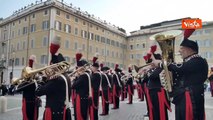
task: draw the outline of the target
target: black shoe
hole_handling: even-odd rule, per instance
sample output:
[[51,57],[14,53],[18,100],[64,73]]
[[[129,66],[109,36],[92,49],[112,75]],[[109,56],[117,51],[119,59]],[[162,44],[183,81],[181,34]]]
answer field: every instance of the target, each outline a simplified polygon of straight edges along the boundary
[[107,114],[98,114],[101,116],[105,116],[109,114]]
[[112,110],[117,109],[119,108],[111,108]]

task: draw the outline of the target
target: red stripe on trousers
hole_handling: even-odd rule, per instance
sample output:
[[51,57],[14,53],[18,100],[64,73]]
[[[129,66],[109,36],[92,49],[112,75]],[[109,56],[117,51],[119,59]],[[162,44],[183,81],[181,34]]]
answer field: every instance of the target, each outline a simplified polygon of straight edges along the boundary
[[28,120],[27,114],[26,111],[26,99],[24,97],[22,100],[22,108],[23,120]]
[[185,91],[186,102],[186,106],[185,110],[186,108],[186,114],[185,112],[186,118],[186,120],[193,120],[193,110],[192,103],[189,91]]
[[45,108],[45,114],[44,112],[45,116],[44,114],[44,120],[52,120],[52,113],[50,108]]

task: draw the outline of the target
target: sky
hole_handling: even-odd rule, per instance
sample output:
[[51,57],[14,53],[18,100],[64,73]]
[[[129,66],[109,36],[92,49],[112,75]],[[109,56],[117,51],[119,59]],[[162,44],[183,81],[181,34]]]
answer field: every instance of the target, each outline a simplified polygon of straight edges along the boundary
[[[139,30],[141,26],[149,25],[151,24],[169,20],[173,20],[182,18],[186,17],[199,18],[203,21],[213,21],[213,17],[212,14],[213,8],[210,0],[153,0],[63,0],[64,2],[70,4],[71,2],[73,6],[80,7],[81,11],[86,11],[90,14],[94,14],[94,16],[98,17],[102,20],[106,20],[107,22],[125,29],[128,34],[132,31]],[[2,17],[4,18],[12,15],[13,11],[17,10],[31,3],[35,3],[36,0],[0,0],[0,18]],[[42,0],[45,1],[47,0]]]

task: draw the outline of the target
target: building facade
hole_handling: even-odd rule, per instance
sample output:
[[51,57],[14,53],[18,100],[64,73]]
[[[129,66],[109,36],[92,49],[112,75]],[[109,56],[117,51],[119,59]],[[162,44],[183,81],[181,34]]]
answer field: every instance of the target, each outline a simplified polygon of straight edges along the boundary
[[[48,0],[43,2],[37,2],[36,4],[32,4],[14,12],[10,17],[0,20],[0,53],[1,57],[0,61],[1,83],[5,80],[8,85],[11,81],[12,77],[16,77],[19,78],[23,67],[27,65],[29,56],[33,54],[37,57],[35,67],[40,68],[49,65],[50,58],[49,47],[52,39],[57,35],[61,37],[61,47],[59,52],[63,54],[66,60],[71,63],[75,63],[75,54],[80,48],[84,59],[91,60],[95,53],[99,53],[99,62],[103,62],[107,66],[114,68],[114,64],[119,64],[119,67],[126,69],[130,64],[134,64],[140,66],[145,64],[143,57],[148,51],[150,46],[157,43],[156,41],[152,41],[148,38],[153,34],[164,31],[176,29],[181,30],[181,19],[162,22],[145,26],[141,26],[141,30],[133,31],[128,37],[124,29],[111,25],[105,21],[95,17],[96,16],[90,14],[70,5],[54,0]],[[200,47],[200,54],[207,59],[210,65],[213,65],[213,53],[212,49],[213,43],[213,22],[203,22],[203,29],[197,30],[194,33],[190,38],[194,40],[197,40]],[[181,61],[180,56],[178,56],[178,49],[182,38],[182,34],[175,39],[175,57],[176,61]],[[159,45],[157,52],[160,52]]]
[[[97,53],[99,53],[99,62],[102,62],[106,65],[113,68],[114,64],[118,64],[122,67],[125,67],[126,63],[125,59],[126,47],[126,36],[125,30],[109,24],[105,21],[100,20],[94,16],[82,11],[78,8],[74,8],[70,5],[67,5],[61,2],[54,0],[47,0],[47,1],[34,4],[17,11],[11,16],[5,19],[1,20],[0,25],[1,41],[1,52],[2,58],[6,60],[5,67],[3,74],[3,79],[10,79],[10,81],[12,77],[19,77],[21,72],[22,68],[27,65],[29,56],[32,54],[36,55],[36,59],[37,61],[35,65],[37,68],[45,66],[49,64],[50,58],[49,52],[49,48],[51,41],[56,35],[61,37],[61,46],[59,52],[63,54],[66,60],[71,63],[75,63],[75,54],[80,48],[84,58],[88,60],[92,60],[92,57]],[[6,76],[10,76],[9,78]]]
[[[176,20],[166,21],[158,23],[145,26],[141,26],[141,29],[136,31],[131,32],[131,33],[132,34],[127,37],[127,56],[128,64],[133,63],[136,65],[140,66],[145,64],[145,62],[143,58],[143,56],[147,54],[151,45],[158,45],[156,53],[161,53],[160,47],[156,41],[154,41],[150,40],[150,36],[157,33],[169,30],[182,30],[181,26],[182,22],[181,24],[182,19],[178,19]],[[199,54],[207,60],[209,64],[209,66],[213,66],[213,48],[212,50],[213,44],[213,22],[203,22],[202,25],[202,29],[198,29],[191,35],[189,39],[197,41],[197,42],[199,46]],[[179,50],[179,46],[183,38],[183,34],[182,34],[178,36],[177,36],[175,40],[174,54],[175,60],[176,62],[180,62],[182,61],[178,51]]]

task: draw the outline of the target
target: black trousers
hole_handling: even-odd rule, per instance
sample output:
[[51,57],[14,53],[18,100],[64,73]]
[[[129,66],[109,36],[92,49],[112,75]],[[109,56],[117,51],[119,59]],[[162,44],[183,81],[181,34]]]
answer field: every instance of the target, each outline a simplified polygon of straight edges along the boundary
[[103,90],[102,95],[102,114],[108,114],[109,112],[109,101],[108,94],[108,90]]
[[[153,115],[153,120],[159,120],[160,118],[160,111],[159,102],[160,100],[158,96],[158,91],[159,93],[161,89],[155,88],[157,89],[151,89],[149,90],[151,101],[153,107],[152,111]],[[165,114],[165,120],[168,120],[168,115],[166,107],[164,110],[166,111]]]
[[[193,120],[204,120],[205,115],[204,100],[204,94],[201,89],[200,92],[197,88],[197,90],[194,90],[190,92],[190,98],[192,103],[191,104],[192,104],[193,116]],[[177,103],[175,105],[175,119],[178,120],[187,120],[185,115],[190,113],[186,113],[186,104],[190,104],[191,103],[186,103],[189,101],[186,101],[186,96],[184,92],[183,94],[182,94],[177,98],[179,98]]]
[[39,114],[38,108],[39,107],[35,105],[35,102],[29,101],[30,102],[26,101],[26,114],[28,119],[30,120],[34,120],[35,117],[38,118],[38,112]]
[[98,111],[99,97],[99,91],[94,91],[93,95],[94,93],[93,99],[93,103],[90,107],[90,116],[91,120],[98,120]]

